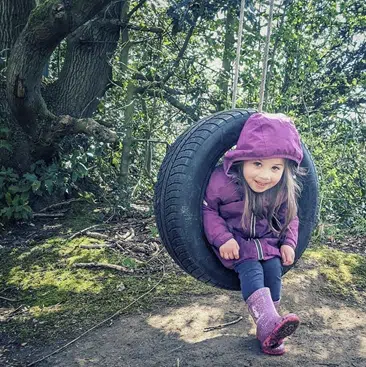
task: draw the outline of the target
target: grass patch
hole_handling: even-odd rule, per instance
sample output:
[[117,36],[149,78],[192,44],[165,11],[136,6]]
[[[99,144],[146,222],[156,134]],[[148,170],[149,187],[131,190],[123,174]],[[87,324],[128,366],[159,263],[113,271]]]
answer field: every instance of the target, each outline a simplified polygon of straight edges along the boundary
[[356,254],[351,254],[324,246],[319,245],[308,249],[303,256],[304,261],[309,260],[316,263],[319,273],[327,282],[326,286],[329,292],[336,295],[355,300],[359,300],[359,291],[364,292],[366,288],[366,258]]
[[[12,307],[24,306],[21,312],[15,314],[1,325],[2,331],[9,334],[20,343],[41,343],[75,335],[101,321],[127,305],[140,295],[148,291],[162,276],[158,273],[147,275],[138,270],[144,265],[109,248],[97,249],[83,249],[78,246],[98,242],[98,240],[86,237],[80,237],[68,242],[56,237],[33,245],[29,248],[1,248],[0,253],[0,291],[3,296],[18,300],[11,303]],[[152,310],[157,303],[162,302],[166,305],[175,304],[182,301],[187,294],[206,294],[215,292],[215,288],[202,284],[189,276],[169,273],[154,291],[129,308],[125,313]],[[112,270],[94,270],[75,268],[71,265],[77,262],[92,262],[118,264],[132,269],[136,272],[128,275]]]

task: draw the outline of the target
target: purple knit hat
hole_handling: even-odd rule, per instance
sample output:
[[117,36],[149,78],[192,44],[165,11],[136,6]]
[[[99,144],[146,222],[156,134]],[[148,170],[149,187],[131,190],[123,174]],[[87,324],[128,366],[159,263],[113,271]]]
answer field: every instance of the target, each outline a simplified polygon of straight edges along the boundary
[[238,161],[259,159],[278,158],[286,158],[294,161],[299,165],[303,158],[303,153],[299,134],[290,118],[282,114],[255,113],[248,119],[243,128],[239,137],[235,150],[231,150],[226,153],[224,157],[224,170],[227,175],[233,163]]

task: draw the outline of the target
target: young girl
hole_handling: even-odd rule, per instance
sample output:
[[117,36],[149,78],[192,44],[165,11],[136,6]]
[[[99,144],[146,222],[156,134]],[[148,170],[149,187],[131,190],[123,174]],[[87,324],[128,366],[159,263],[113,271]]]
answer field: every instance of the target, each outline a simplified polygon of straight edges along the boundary
[[277,311],[281,296],[281,287],[282,265],[291,265],[294,261],[298,234],[297,199],[299,187],[295,179],[300,172],[299,165],[303,157],[299,135],[291,120],[283,114],[272,114],[256,113],[251,116],[244,125],[235,149],[225,153],[223,165],[218,166],[212,174],[207,188],[203,205],[203,218],[206,237],[224,266],[235,270],[240,280],[243,297],[257,326],[257,335],[264,353],[279,355],[285,352],[283,339],[293,333],[299,324],[299,318],[294,314],[280,316]]

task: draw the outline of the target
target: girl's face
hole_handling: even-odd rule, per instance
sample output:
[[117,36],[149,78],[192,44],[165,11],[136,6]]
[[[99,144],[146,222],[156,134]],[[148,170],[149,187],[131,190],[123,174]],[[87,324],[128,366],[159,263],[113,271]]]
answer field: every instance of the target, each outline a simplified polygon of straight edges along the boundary
[[273,158],[269,159],[252,160],[244,161],[243,166],[243,172],[244,178],[250,187],[253,191],[258,193],[262,193],[270,189],[276,185],[280,181],[284,171],[285,164],[285,160],[282,158]]

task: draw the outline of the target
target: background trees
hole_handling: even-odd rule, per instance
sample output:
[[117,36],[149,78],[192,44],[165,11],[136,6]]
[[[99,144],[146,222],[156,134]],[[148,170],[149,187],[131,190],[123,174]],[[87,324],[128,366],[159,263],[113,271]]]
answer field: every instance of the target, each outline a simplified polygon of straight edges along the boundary
[[[157,171],[167,146],[188,126],[201,117],[230,106],[232,72],[240,1],[182,1],[169,4],[162,1],[33,1],[5,0],[0,5],[0,20],[4,26],[0,31],[1,64],[0,95],[0,164],[3,168],[0,177],[1,216],[27,217],[36,203],[34,197],[49,197],[73,191],[89,192],[99,199],[106,198],[114,210],[125,210],[130,200],[150,199]],[[365,4],[356,0],[320,0],[313,2],[297,0],[276,1],[267,83],[265,110],[274,112],[281,111],[293,116],[316,161],[322,184],[322,218],[341,221],[344,225],[364,227],[365,208],[365,95],[364,56]],[[257,107],[258,101],[262,57],[268,5],[250,0],[247,5],[241,58],[238,107]]]

